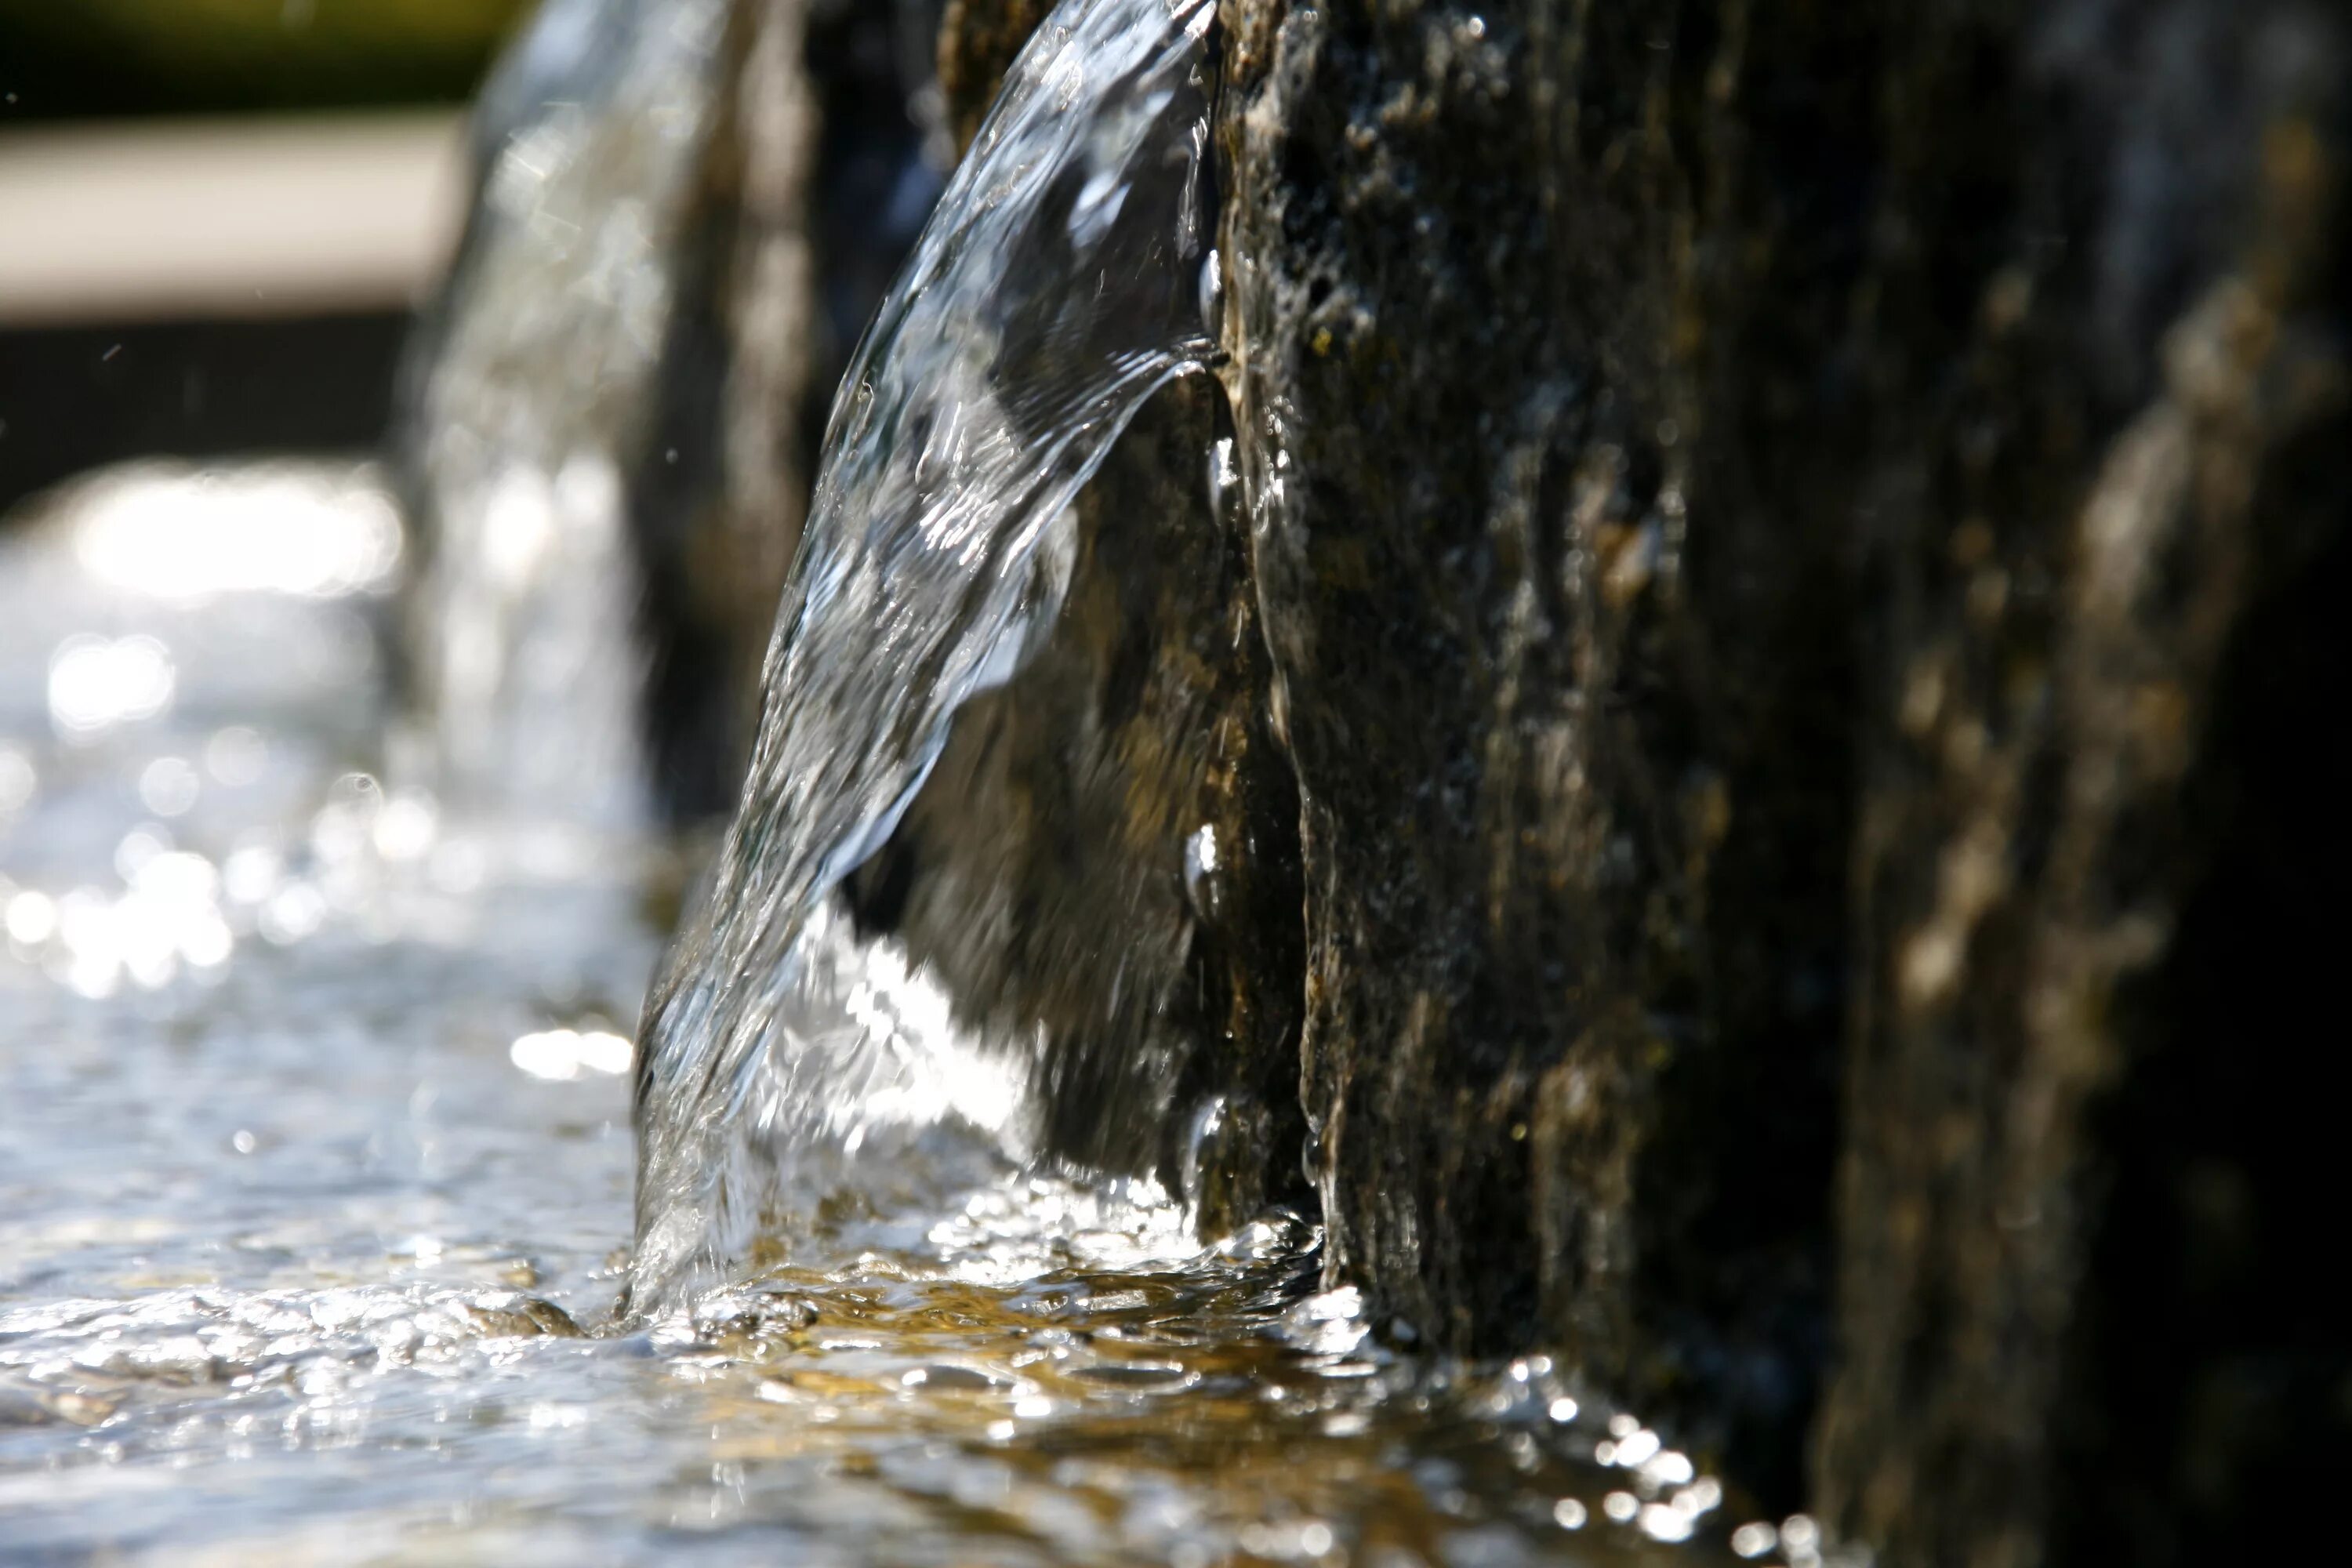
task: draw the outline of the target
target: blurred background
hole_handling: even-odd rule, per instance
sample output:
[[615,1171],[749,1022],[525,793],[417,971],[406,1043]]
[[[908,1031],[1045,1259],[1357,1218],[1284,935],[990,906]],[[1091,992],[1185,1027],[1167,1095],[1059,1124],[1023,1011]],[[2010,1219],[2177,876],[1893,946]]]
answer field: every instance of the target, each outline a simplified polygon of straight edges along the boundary
[[8,48],[12,118],[18,121],[333,109],[463,100],[522,7],[519,0],[0,0],[0,35]]
[[398,348],[416,303],[446,260],[463,216],[462,108],[525,6],[504,0],[0,0],[0,512],[72,473],[131,456],[342,450],[373,444],[384,430]]

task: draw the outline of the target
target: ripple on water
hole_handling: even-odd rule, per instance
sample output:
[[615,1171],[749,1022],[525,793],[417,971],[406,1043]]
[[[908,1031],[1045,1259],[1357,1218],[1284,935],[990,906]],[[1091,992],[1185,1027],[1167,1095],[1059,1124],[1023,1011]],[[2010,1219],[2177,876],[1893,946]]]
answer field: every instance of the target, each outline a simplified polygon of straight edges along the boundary
[[[1378,1342],[1354,1291],[1323,1290],[1311,1228],[1275,1214],[1204,1249],[1180,1207],[1150,1183],[1103,1187],[999,1168],[942,1203],[835,1211],[796,1256],[628,1332],[607,1325],[631,1215],[625,1038],[656,939],[640,910],[664,861],[654,849],[565,861],[479,858],[456,879],[436,859],[466,824],[383,815],[401,792],[346,783],[375,764],[349,715],[381,710],[365,684],[322,706],[302,692],[215,700],[202,616],[175,603],[176,700],[209,704],[193,730],[161,713],[90,746],[59,739],[42,707],[0,733],[14,767],[0,848],[14,945],[0,965],[0,1504],[9,1559],[173,1563],[744,1561],[869,1563],[1708,1562],[1742,1554],[1817,1555],[1818,1534],[1748,1521],[1671,1441],[1537,1362],[1470,1369],[1402,1357]],[[53,964],[58,910],[77,885],[131,897],[116,845],[151,817],[139,787],[160,755],[185,760],[204,792],[163,849],[223,868],[203,889],[236,937],[220,963],[86,994]],[[6,626],[47,647],[105,606],[108,636],[137,635],[140,605],[47,594]],[[320,889],[315,920],[270,938],[239,888],[271,897],[296,884]]]
[[[1301,1221],[1272,1215],[1248,1247],[1171,1249],[1165,1205],[1015,1177],[976,1194],[919,1248],[884,1252],[864,1245],[882,1219],[842,1226],[816,1259],[777,1267],[645,1328],[585,1334],[556,1302],[522,1291],[383,1283],[285,1292],[195,1288],[12,1306],[0,1313],[0,1500],[32,1545],[117,1544],[131,1557],[184,1559],[189,1547],[306,1561],[321,1553],[320,1512],[352,1510],[337,1561],[556,1556],[591,1541],[599,1559],[658,1554],[717,1560],[791,1547],[798,1560],[872,1563],[1548,1562],[1689,1562],[1682,1536],[1718,1531],[1723,1493],[1638,1423],[1570,1387],[1542,1358],[1475,1370],[1402,1358],[1371,1342],[1348,1292],[1314,1295],[1315,1237]],[[1117,1235],[1126,1259],[1098,1262]],[[1073,1207],[1094,1224],[1064,1229]]]

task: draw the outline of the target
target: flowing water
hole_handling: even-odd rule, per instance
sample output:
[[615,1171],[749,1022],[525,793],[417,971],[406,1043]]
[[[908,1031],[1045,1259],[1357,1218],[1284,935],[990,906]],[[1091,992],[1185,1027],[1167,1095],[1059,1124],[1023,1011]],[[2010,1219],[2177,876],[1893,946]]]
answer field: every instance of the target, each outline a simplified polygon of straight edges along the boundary
[[[259,465],[202,471],[154,465],[99,477],[0,534],[0,1563],[877,1563],[1684,1562],[1726,1510],[1683,1456],[1538,1360],[1484,1370],[1420,1364],[1379,1347],[1350,1293],[1315,1295],[1312,1230],[1278,1214],[1207,1247],[1162,1194],[981,1167],[964,1190],[837,1217],[824,1245],[643,1323],[615,1323],[632,1185],[627,1033],[678,873],[662,846],[626,837],[526,843],[386,779],[387,696],[377,639],[404,546],[382,479],[365,466]],[[905,977],[866,954],[879,1005],[918,1013]]]
[[[825,472],[769,671],[768,707],[749,803],[654,994],[645,1059],[629,1037],[689,868],[633,810],[551,810],[555,831],[528,831],[509,780],[483,795],[418,762],[387,679],[396,585],[418,547],[368,465],[142,466],[87,480],[0,535],[0,1562],[55,1563],[1584,1563],[1819,1561],[1809,1523],[1751,1521],[1685,1453],[1543,1357],[1472,1367],[1398,1352],[1349,1289],[1321,1291],[1313,1224],[1279,1210],[1204,1242],[1184,1204],[1148,1181],[1097,1182],[1031,1163],[1030,1042],[971,1037],[931,979],[843,913],[835,889],[920,787],[959,706],[1016,669],[1058,608],[1071,499],[1142,398],[1207,353],[1197,300],[1205,247],[1206,0],[1072,0],[1032,47],[863,350],[835,414]],[[561,28],[666,14],[683,30],[611,35],[677,67],[696,8],[562,3],[534,35],[545,70],[566,70]],[[546,615],[492,620],[535,658],[534,624],[568,647],[614,588],[522,574]],[[543,525],[583,446],[459,462],[466,481],[530,488]],[[496,679],[425,752],[497,756],[505,689]],[[630,1122],[632,1076],[644,1077],[642,1172]],[[526,119],[551,99],[505,78]]]
[[600,829],[635,822],[647,809],[635,710],[644,672],[630,635],[641,583],[625,516],[629,472],[648,436],[677,280],[667,261],[679,241],[724,68],[725,0],[551,0],[487,87],[474,137],[479,194],[452,278],[413,351],[398,439],[425,539],[409,607],[416,707],[428,731],[418,760],[445,796],[532,820]]
[[747,1261],[759,1239],[806,1237],[823,1208],[886,1184],[893,1197],[945,1193],[996,1164],[1022,1162],[1034,1119],[1023,1040],[971,1040],[951,1026],[944,1003],[888,942],[862,943],[833,900],[839,884],[884,842],[939,756],[958,708],[1012,676],[1057,611],[1069,558],[1067,507],[1144,399],[1209,350],[1198,300],[1213,205],[1205,189],[1212,6],[1203,0],[1075,0],[1033,38],[852,364],[835,405],[814,504],[767,670],[762,723],[746,795],[700,913],[678,943],[647,1016],[635,1306],[665,1307]]

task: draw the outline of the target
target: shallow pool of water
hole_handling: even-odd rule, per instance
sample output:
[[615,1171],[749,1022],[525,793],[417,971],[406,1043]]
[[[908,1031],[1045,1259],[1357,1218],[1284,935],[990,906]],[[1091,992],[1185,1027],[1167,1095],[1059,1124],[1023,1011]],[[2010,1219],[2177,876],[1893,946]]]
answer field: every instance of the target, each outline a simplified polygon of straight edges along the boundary
[[[1465,1369],[1383,1348],[1351,1290],[1322,1291],[1311,1225],[1278,1213],[1206,1247],[1164,1193],[986,1169],[951,1193],[830,1213],[814,1242],[651,1326],[609,1324],[631,1226],[630,1027],[681,875],[674,848],[509,821],[464,821],[403,778],[376,637],[399,536],[368,470],[310,468],[121,476],[0,540],[0,1561],[129,1563],[1472,1563],[1811,1561],[1802,1521],[1779,1542],[1659,1435],[1539,1359]],[[152,554],[165,538],[195,552],[166,573]]]

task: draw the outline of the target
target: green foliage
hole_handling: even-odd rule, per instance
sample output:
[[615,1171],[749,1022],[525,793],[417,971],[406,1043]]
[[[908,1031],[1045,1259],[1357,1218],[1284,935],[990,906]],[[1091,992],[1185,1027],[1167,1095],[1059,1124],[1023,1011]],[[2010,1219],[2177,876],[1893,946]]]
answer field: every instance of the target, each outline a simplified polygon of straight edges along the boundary
[[0,0],[0,85],[18,93],[33,114],[320,105],[458,97],[467,92],[530,0]]

